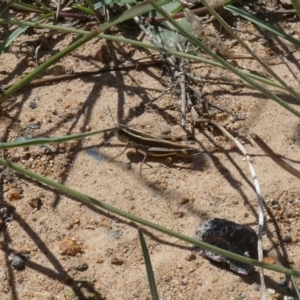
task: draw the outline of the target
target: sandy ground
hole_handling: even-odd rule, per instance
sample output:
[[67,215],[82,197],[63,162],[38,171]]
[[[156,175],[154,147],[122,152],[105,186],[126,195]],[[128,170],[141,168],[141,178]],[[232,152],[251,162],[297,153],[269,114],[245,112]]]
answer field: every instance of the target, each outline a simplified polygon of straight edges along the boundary
[[[92,206],[80,203],[32,180],[1,168],[1,215],[3,219],[1,231],[0,272],[0,299],[108,299],[150,299],[147,278],[136,225]],[[140,176],[139,171],[143,156],[130,149],[110,162],[125,146],[112,135],[90,137],[82,141],[43,147],[18,148],[4,152],[4,156],[21,165],[74,189],[138,216],[193,237],[200,222],[210,217],[223,218],[258,229],[258,205],[247,163],[227,139],[207,127],[195,131],[195,147],[220,150],[193,159],[171,158],[147,159]],[[149,134],[162,134],[162,123],[168,123],[172,136],[191,132],[191,117],[188,111],[186,131],[181,128],[181,113],[173,107],[180,96],[173,93],[160,96],[166,90],[165,77],[161,67],[157,67],[126,69],[35,87],[27,87],[15,94],[17,100],[2,111],[0,119],[1,141],[12,141],[21,137],[61,136],[67,134],[114,127],[108,108],[117,122],[128,125]],[[299,120],[280,106],[248,87],[238,84],[230,85],[223,80],[239,83],[221,70],[201,65],[191,65],[195,74],[204,78],[203,83],[193,86],[202,93],[204,99],[244,118],[232,120],[220,113],[220,122],[238,136],[251,156],[269,212],[265,214],[266,223],[263,245],[268,262],[299,270],[300,189],[298,180],[275,164],[251,141],[250,133],[259,134],[274,150],[292,161],[294,166],[299,168]],[[237,275],[228,269],[199,256],[192,256],[192,246],[147,228],[146,240],[151,256],[160,299],[260,299],[261,293],[258,269],[248,276]],[[94,40],[64,59],[60,64],[77,72],[103,67],[103,63],[96,60],[95,56],[104,41]],[[9,51],[0,57],[2,86],[12,82],[34,67],[34,61],[24,54],[17,57]],[[299,88],[299,53],[293,53],[284,59],[272,59],[272,69],[294,88]],[[293,299],[292,284],[284,275],[265,270],[265,277],[270,299]],[[282,41],[263,42],[264,37],[254,37],[254,27],[243,22],[244,39],[254,44],[258,52],[288,53],[293,50],[291,46],[286,47]],[[109,46],[112,56],[111,65],[130,60],[155,59],[154,54],[114,44]],[[41,57],[51,55],[74,39],[71,35],[62,39],[58,36],[52,38],[53,48],[42,50]],[[235,59],[236,63],[242,68],[264,74],[253,60]],[[18,255],[29,258],[20,270],[12,265]],[[281,91],[275,92],[298,110],[300,106]],[[299,30],[298,21],[285,25],[296,34]]]

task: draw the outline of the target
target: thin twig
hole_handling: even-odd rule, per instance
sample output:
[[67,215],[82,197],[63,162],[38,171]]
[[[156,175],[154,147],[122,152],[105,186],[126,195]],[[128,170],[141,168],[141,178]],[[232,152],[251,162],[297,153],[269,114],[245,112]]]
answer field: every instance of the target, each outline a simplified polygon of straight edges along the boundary
[[[143,21],[143,22],[151,24],[156,23],[160,23],[165,21],[167,20],[163,17],[158,17],[154,18],[145,18]],[[204,7],[200,7],[192,10],[194,14],[199,15],[203,15],[207,14],[208,10]],[[176,13],[171,16],[173,19],[177,19],[185,17],[183,12],[178,12],[180,13]],[[223,3],[219,3],[215,5],[213,5],[211,6],[215,8],[213,9],[219,10],[223,8],[224,1]]]
[[[155,45],[159,47],[162,47],[161,43],[159,43],[153,34],[145,27],[143,23],[138,16],[136,16],[132,18],[134,19],[134,20],[139,27],[146,35],[151,42]],[[131,5],[127,3],[125,5],[128,10],[131,9]]]
[[186,125],[186,77],[184,69],[185,67],[186,61],[182,58],[179,66],[181,71],[180,79],[181,97],[181,102],[182,120],[182,126],[185,127]]

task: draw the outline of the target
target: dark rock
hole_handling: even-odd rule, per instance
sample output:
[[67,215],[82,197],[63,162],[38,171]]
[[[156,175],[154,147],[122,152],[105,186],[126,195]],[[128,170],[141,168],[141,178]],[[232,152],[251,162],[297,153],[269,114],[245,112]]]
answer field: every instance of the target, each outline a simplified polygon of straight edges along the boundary
[[[257,259],[258,256],[257,251],[257,244],[258,238],[256,232],[250,227],[245,225],[241,225],[224,219],[212,218],[201,223],[195,234],[195,238],[209,244],[223,249],[250,258]],[[242,275],[248,275],[253,270],[253,266],[233,260],[216,253],[207,250],[201,249],[195,246],[195,250],[200,254],[217,262],[222,262],[228,264],[231,270]]]
[[292,241],[292,238],[290,234],[287,234],[283,235],[282,239],[284,242],[289,243]]
[[13,220],[14,218],[14,207],[10,206],[5,206],[1,208],[0,209],[0,218],[5,222],[9,222]]
[[37,106],[36,102],[32,101],[29,102],[29,106],[31,109],[35,109]]
[[29,200],[29,204],[32,208],[41,209],[41,208],[43,204],[42,199],[38,197],[34,198],[33,198]]
[[161,130],[163,134],[167,134],[171,132],[171,127],[166,123],[162,123],[160,126]]
[[86,271],[88,268],[88,264],[84,262],[76,262],[74,263],[73,263],[72,267],[74,270],[81,271]]
[[115,256],[112,256],[111,260],[111,264],[121,266],[119,265],[123,265],[124,261],[124,260],[114,255]]
[[11,262],[11,266],[18,270],[21,270],[25,268],[25,260],[23,256],[19,255],[14,255]]

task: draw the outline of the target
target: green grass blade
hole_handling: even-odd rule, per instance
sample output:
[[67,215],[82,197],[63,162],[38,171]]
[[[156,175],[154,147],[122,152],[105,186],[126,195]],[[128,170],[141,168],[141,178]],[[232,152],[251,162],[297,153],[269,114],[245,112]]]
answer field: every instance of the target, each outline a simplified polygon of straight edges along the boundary
[[85,1],[87,4],[90,10],[94,11],[94,7],[92,2],[90,1],[92,0],[85,0]]
[[103,17],[102,17],[100,12],[95,9],[93,3],[92,4],[91,0],[85,0],[85,1],[87,4],[90,10],[92,10],[94,16],[95,15],[98,19],[99,20],[103,19]]
[[19,36],[24,32],[27,30],[28,26],[22,26],[17,28],[16,28],[8,37],[4,39],[2,43],[0,45],[0,55],[4,52],[7,47]]
[[94,15],[93,10],[90,10],[92,9],[86,7],[79,4],[74,4],[73,7],[83,13],[90,15]]
[[250,14],[236,7],[229,5],[228,5],[224,7],[224,8],[229,11],[238,15],[248,20],[257,25],[261,28],[263,28],[275,35],[287,40],[299,48],[300,46],[300,41],[294,38],[280,30],[276,28],[261,20],[256,18]]
[[0,149],[5,149],[19,147],[31,146],[42,145],[57,143],[68,142],[66,141],[82,139],[91,136],[101,134],[108,132],[114,132],[120,129],[119,127],[114,127],[112,128],[106,129],[88,132],[58,137],[48,138],[36,138],[27,140],[17,141],[12,142],[0,143]]
[[144,237],[143,232],[141,228],[138,228],[139,241],[140,241],[141,246],[145,263],[147,274],[149,284],[151,295],[152,300],[159,300],[159,298],[156,286],[155,279],[153,271],[150,257],[149,253]]
[[41,9],[45,10],[46,11],[51,11],[51,9],[44,4],[44,2],[45,1],[35,0],[33,1],[35,5],[32,5],[32,7],[37,7],[39,5]]
[[189,237],[178,232],[173,231],[162,226],[121,210],[104,202],[88,196],[49,179],[34,172],[26,169],[5,159],[0,157],[0,164],[35,180],[56,189],[56,190],[69,196],[75,198],[83,203],[90,203],[100,208],[116,214],[132,221],[143,225],[179,239],[207,250],[217,253],[238,261],[274,271],[288,275],[298,277],[300,277],[300,271],[290,269],[276,265],[268,264],[233,253],[216,247],[200,241],[194,238]]

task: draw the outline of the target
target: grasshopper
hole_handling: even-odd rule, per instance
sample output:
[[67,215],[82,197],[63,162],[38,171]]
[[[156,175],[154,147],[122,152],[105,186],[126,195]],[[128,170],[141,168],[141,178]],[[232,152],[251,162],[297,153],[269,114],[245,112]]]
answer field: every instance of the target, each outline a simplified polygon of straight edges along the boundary
[[189,147],[182,145],[169,141],[171,137],[154,136],[146,134],[140,131],[136,130],[124,125],[119,124],[117,125],[120,129],[116,131],[118,139],[122,142],[127,144],[124,150],[119,154],[110,160],[112,160],[123,153],[128,147],[132,147],[136,149],[140,153],[144,155],[144,158],[141,164],[140,169],[141,174],[142,165],[146,159],[147,155],[155,157],[164,157],[169,156],[186,157],[190,158],[194,156],[200,152],[193,147]]

